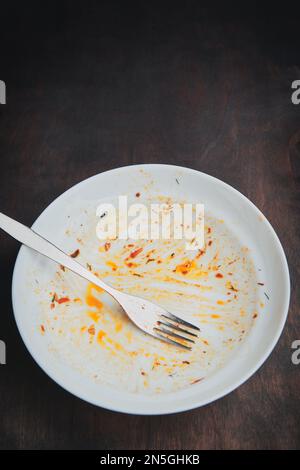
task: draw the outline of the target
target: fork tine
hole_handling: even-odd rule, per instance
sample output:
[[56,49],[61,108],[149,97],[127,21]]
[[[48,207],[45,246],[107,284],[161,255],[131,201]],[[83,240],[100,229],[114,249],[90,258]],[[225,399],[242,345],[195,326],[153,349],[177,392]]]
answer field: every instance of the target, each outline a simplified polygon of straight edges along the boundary
[[167,328],[171,328],[179,332],[187,334],[196,338],[198,337],[198,335],[192,332],[181,328],[177,325],[172,323],[170,323],[166,321],[159,321],[156,323],[169,327]]
[[172,337],[178,338],[180,340],[195,344],[194,343],[196,342],[193,339],[187,338],[183,336],[178,335],[178,334],[173,332],[172,330],[168,330],[162,327],[163,328],[160,328],[154,327],[154,330],[157,331],[161,332],[168,335]]
[[185,326],[195,330],[200,331],[200,328],[188,322],[187,321],[180,318],[169,312],[168,311],[168,316],[163,314],[161,316],[167,319],[183,325],[185,325]]
[[158,333],[160,332],[155,332],[155,337],[157,337],[159,339],[171,344],[182,348],[190,351],[192,348],[183,344],[173,340],[168,337],[164,336],[165,335]]

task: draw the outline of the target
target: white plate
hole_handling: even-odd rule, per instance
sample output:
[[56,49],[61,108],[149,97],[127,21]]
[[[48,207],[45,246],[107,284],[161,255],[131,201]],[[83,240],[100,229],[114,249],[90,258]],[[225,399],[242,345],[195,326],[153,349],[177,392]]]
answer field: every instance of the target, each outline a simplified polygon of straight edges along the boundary
[[[70,253],[80,247],[79,262],[88,262],[110,282],[132,292],[156,299],[179,314],[182,310],[201,326],[200,342],[189,361],[188,353],[178,351],[137,331],[108,297],[104,297],[104,313],[94,315],[96,307],[87,307],[84,299],[86,283],[71,273],[64,273],[55,264],[25,247],[21,247],[15,266],[12,289],[13,305],[17,326],[31,355],[50,377],[71,393],[91,403],[113,410],[137,414],[166,414],[202,406],[227,394],[247,380],[265,361],[278,341],[287,316],[290,292],[288,267],[282,247],[272,227],[260,211],[243,195],[222,181],[197,171],[175,166],[154,164],[124,167],[99,174],[76,185],[56,199],[40,216],[33,225],[36,231]],[[140,193],[139,202],[157,201],[169,196],[173,201],[200,202],[205,204],[207,227],[212,226],[212,243],[192,274],[184,276],[173,267],[165,252],[160,252],[163,262],[159,266],[157,253],[141,279],[122,266],[115,272],[105,263],[111,257],[119,262],[122,256],[103,250],[95,232],[97,220],[95,212],[99,202],[116,200],[117,195],[127,194],[136,203],[136,193]],[[50,292],[69,297],[72,301],[50,308]],[[209,263],[213,256],[218,252],[219,265]],[[215,278],[217,268],[223,273],[225,278]],[[93,296],[102,301],[102,294],[93,292]],[[77,292],[81,301],[73,301]],[[228,291],[231,280],[234,289]],[[163,281],[171,276],[171,282]]]

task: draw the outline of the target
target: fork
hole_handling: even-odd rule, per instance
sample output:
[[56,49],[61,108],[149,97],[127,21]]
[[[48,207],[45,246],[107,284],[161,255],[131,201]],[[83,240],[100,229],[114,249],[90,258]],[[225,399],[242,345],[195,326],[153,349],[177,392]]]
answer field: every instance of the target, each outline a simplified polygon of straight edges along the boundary
[[198,336],[200,329],[195,325],[171,313],[152,302],[133,295],[122,292],[107,284],[89,270],[85,268],[73,258],[64,252],[30,228],[1,213],[0,214],[0,227],[6,232],[21,243],[65,267],[109,293],[120,305],[134,324],[145,332],[161,340],[187,350],[191,350]]

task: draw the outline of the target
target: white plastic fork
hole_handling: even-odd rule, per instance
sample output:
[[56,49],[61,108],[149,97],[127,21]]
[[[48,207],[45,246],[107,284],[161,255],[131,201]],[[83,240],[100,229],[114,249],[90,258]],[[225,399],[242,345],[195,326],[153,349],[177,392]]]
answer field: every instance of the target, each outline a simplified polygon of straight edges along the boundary
[[28,227],[1,213],[0,214],[0,227],[6,232],[18,241],[52,260],[69,269],[107,292],[118,302],[135,325],[145,332],[159,339],[184,349],[191,350],[200,330],[197,326],[181,318],[170,313],[154,303],[136,296],[122,292],[112,287],[104,282],[90,271],[85,268],[74,259]]

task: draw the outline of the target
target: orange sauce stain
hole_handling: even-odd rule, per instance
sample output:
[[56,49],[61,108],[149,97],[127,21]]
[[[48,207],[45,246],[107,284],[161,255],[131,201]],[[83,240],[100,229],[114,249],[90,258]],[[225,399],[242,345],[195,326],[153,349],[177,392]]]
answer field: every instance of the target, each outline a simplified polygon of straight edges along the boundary
[[194,269],[196,268],[196,263],[193,261],[187,261],[184,263],[176,266],[176,270],[174,270],[178,273],[185,275],[189,273]]
[[89,317],[97,323],[99,321],[100,315],[99,313],[91,311],[88,311],[87,313]]
[[217,300],[217,304],[219,305],[223,305],[226,303],[222,300]]
[[212,314],[211,317],[212,318],[220,318],[220,315],[216,314]]
[[105,334],[107,333],[102,330],[101,329],[98,333],[97,338],[97,342],[101,344],[102,342],[103,344],[103,338],[107,335]]
[[126,262],[125,260],[125,264],[130,268],[134,268],[139,266],[138,265],[137,263],[130,262]]
[[120,332],[122,330],[123,326],[121,322],[117,322],[115,326],[115,330],[116,332]]
[[129,330],[125,335],[129,343],[131,343],[133,338],[132,334]]
[[[103,304],[98,298],[93,295],[93,290],[97,291],[97,292],[101,293],[104,291],[101,288],[91,283],[89,283],[87,287],[86,296],[86,302],[88,306],[92,307],[96,307],[97,310],[101,310],[103,306]],[[93,312],[88,312],[91,313]]]
[[133,351],[129,352],[129,355],[132,357],[136,357],[138,354],[138,352],[136,351]]
[[88,333],[91,335],[95,335],[95,329],[94,325],[91,325],[88,329]]
[[112,270],[115,271],[118,269],[118,266],[116,265],[117,264],[111,261],[107,261],[106,264],[107,266],[111,267]]
[[124,350],[123,346],[119,343],[114,341],[110,338],[107,338],[107,340],[110,344],[114,346],[114,347],[117,351],[121,351]]
[[199,269],[195,271],[195,276],[193,277],[204,277],[204,278],[208,276],[208,271],[204,271]]

